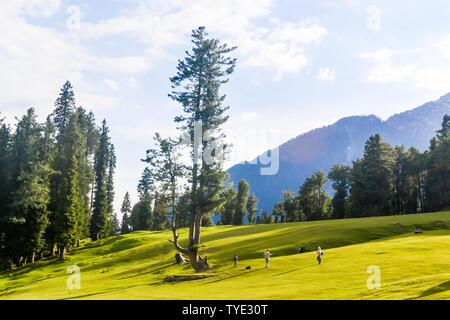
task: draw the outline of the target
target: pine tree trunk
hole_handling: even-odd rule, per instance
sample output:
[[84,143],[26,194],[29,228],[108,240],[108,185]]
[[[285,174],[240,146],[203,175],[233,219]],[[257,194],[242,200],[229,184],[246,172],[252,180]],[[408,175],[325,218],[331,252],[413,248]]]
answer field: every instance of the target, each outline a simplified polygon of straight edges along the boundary
[[60,248],[59,251],[59,260],[63,260],[61,261],[65,260],[65,250],[67,249],[63,248]]
[[80,239],[78,239],[77,242],[77,248],[80,247]]
[[31,259],[31,263],[34,263],[35,261],[35,251],[33,251],[32,254]]
[[41,251],[40,254],[40,259],[43,259],[43,251]]
[[198,255],[198,250],[190,250],[188,256],[189,254],[189,259],[192,266],[195,270],[198,273],[203,272],[209,269],[209,267],[205,262],[203,258]]
[[53,244],[50,250],[50,254],[53,258],[55,255],[55,245]]
[[10,270],[13,270],[14,266],[14,261],[12,257],[10,260]]

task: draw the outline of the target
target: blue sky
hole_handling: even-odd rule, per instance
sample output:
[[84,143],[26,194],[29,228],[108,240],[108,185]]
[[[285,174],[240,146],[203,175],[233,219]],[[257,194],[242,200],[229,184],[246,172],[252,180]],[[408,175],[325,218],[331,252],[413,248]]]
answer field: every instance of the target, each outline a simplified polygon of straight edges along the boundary
[[227,94],[230,119],[226,126],[229,140],[234,143],[234,150],[228,166],[243,160],[249,160],[265,150],[311,129],[332,123],[345,115],[375,114],[383,118],[433,100],[450,91],[450,2],[443,0],[426,1],[286,0],[121,0],[98,1],[68,0],[2,0],[0,6],[0,111],[11,123],[29,107],[35,107],[43,120],[51,111],[60,88],[69,79],[75,88],[77,104],[94,111],[98,120],[107,119],[118,158],[115,207],[118,212],[125,192],[130,191],[133,202],[137,200],[136,185],[145,164],[139,161],[151,144],[154,131],[167,135],[175,133],[174,117],[182,110],[166,96],[170,91],[169,77],[175,74],[177,61],[190,46],[190,31],[203,24],[212,36],[239,47],[233,54],[239,60],[235,72],[223,91]]

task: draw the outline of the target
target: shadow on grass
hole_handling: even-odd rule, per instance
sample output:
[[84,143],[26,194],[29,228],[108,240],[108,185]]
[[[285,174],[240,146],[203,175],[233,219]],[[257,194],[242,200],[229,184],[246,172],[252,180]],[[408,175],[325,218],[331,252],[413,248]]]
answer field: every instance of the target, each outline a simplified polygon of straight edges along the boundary
[[[56,257],[47,257],[47,258],[22,266],[14,268],[16,269],[2,271],[0,274],[0,279],[6,278],[6,277],[10,278],[7,280],[17,280],[17,276],[18,277],[22,276],[34,270],[42,267],[46,267],[52,265],[60,264],[64,264],[65,261],[61,261]],[[68,258],[66,261],[70,261]]]
[[273,277],[275,277],[287,274],[300,270],[304,269],[308,267],[311,267],[309,266],[305,266],[303,267],[299,267],[301,268],[294,269],[290,271],[285,272],[274,275]]
[[423,292],[422,293],[422,294],[412,299],[418,299],[422,298],[435,294],[443,292],[448,291],[450,290],[450,281],[446,281],[434,287],[428,289]]
[[59,299],[62,300],[68,300],[79,299],[97,295],[105,294],[108,293],[121,291],[136,287],[142,286],[144,284],[138,284],[140,285],[135,285],[127,287],[117,288],[114,289],[97,292],[92,293],[83,295],[81,295],[70,297]]
[[243,276],[253,272],[258,271],[265,269],[266,268],[258,268],[260,269],[255,269],[251,271],[246,272],[239,274],[228,277],[224,277],[220,279],[216,280],[206,283],[206,285],[219,282],[222,281],[231,279]]
[[119,252],[138,247],[143,244],[139,240],[131,238],[126,238],[122,235],[96,242],[92,242],[88,244],[81,248],[74,249],[75,254],[79,252],[83,252],[83,250],[88,249],[98,249],[100,255],[105,255]]
[[[166,265],[159,268],[155,269],[142,273],[141,273],[134,275],[131,276],[118,278],[118,280],[128,279],[143,276],[149,274],[156,274],[165,269],[169,268],[171,266],[175,264],[173,263]],[[147,269],[152,267],[153,266],[149,266],[145,268]]]

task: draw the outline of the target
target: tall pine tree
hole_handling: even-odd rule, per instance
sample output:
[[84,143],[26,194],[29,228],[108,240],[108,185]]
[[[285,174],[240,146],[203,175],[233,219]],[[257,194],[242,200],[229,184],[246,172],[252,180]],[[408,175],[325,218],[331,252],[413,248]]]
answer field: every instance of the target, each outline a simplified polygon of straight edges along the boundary
[[127,191],[126,193],[123,200],[121,208],[122,217],[121,230],[121,234],[126,234],[130,232],[129,217],[131,213],[131,203],[130,199],[129,194]]
[[100,140],[97,152],[95,158],[95,188],[93,208],[90,224],[90,233],[92,240],[99,240],[106,230],[108,219],[108,207],[107,180],[107,173],[108,163],[110,156],[110,140],[108,135],[109,131],[108,126],[107,128],[105,119],[102,124]]
[[[204,26],[192,31],[193,52],[186,52],[186,59],[178,61],[177,74],[170,79],[174,90],[169,96],[183,107],[183,115],[176,117],[175,122],[181,124],[181,128],[188,138],[187,144],[190,150],[191,162],[189,169],[192,220],[189,233],[188,247],[184,248],[179,245],[177,237],[174,236],[175,245],[178,250],[188,255],[191,265],[198,272],[202,272],[210,267],[199,254],[201,229],[204,216],[212,214],[223,204],[223,199],[219,197],[227,173],[222,168],[222,157],[226,152],[227,148],[223,143],[224,134],[220,131],[222,126],[229,118],[223,114],[228,108],[223,106],[225,96],[219,94],[220,86],[228,81],[227,77],[234,71],[236,60],[227,56],[235,48],[229,48],[218,40],[208,39]],[[218,146],[222,145],[225,148],[210,148],[214,145]]]
[[248,183],[245,179],[241,179],[238,185],[238,192],[236,200],[236,207],[235,212],[233,218],[233,224],[236,225],[242,225],[243,223],[244,218],[247,213],[247,201],[249,197],[250,187]]

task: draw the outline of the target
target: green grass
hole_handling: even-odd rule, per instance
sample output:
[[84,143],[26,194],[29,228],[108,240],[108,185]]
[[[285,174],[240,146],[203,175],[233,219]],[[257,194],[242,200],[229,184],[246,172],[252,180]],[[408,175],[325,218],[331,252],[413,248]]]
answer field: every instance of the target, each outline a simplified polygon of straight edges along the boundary
[[[0,273],[0,299],[338,299],[450,299],[450,211],[427,214],[265,225],[243,226],[221,226],[204,228],[202,232],[202,255],[207,255],[215,267],[206,273],[214,277],[201,280],[176,283],[161,283],[167,275],[193,274],[191,267],[174,265],[175,248],[169,241],[171,235],[170,231],[156,232],[139,232],[107,239],[95,243],[85,240],[80,248],[72,251],[65,262],[49,259],[8,272]],[[66,273],[67,267],[76,264],[81,268],[81,289],[68,290],[66,283],[70,274]],[[381,288],[369,290],[366,283],[369,275],[366,271],[370,265],[379,266],[381,273]],[[262,252],[268,248],[273,254],[269,269],[265,268]],[[325,253],[322,265],[318,265],[315,256],[316,246],[321,246]],[[425,232],[420,235],[414,235],[415,224],[420,224]],[[238,268],[233,268],[233,256],[236,251],[240,259]],[[301,245],[311,252],[295,254]],[[180,229],[181,239],[185,239],[188,230]],[[245,269],[250,264],[251,270]]]

